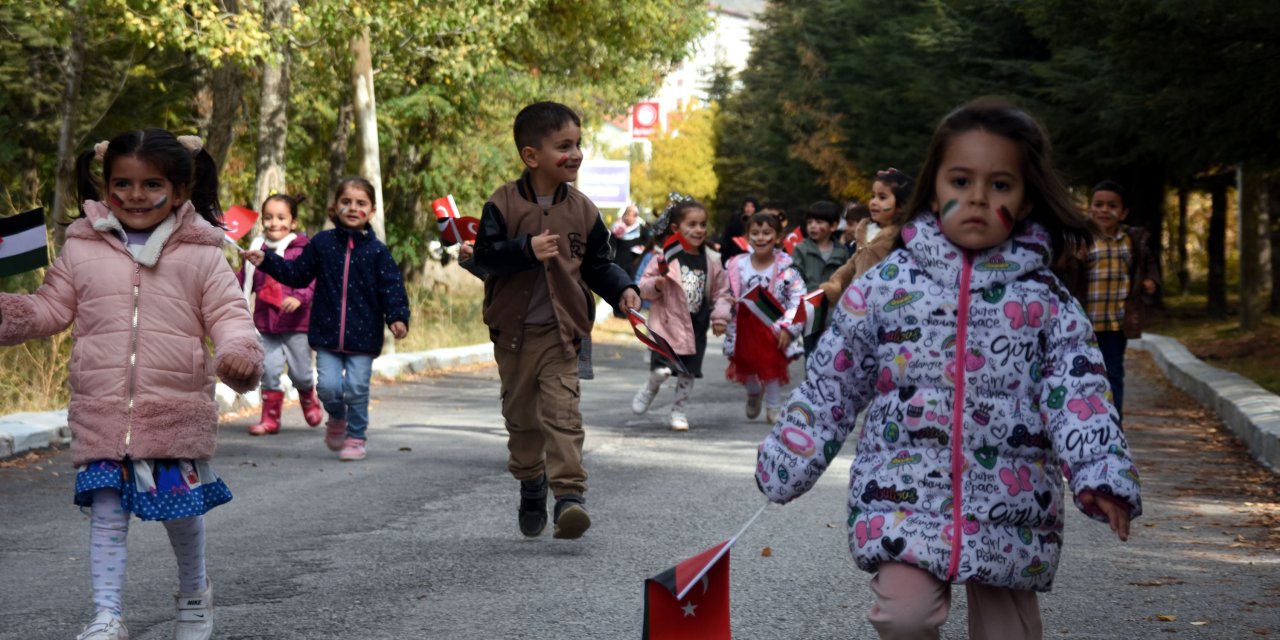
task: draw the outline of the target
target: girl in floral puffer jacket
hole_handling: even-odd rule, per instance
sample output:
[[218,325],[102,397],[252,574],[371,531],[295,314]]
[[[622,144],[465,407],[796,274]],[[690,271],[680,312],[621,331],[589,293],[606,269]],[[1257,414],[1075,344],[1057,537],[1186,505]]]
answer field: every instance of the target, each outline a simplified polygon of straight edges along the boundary
[[1002,102],[981,99],[946,116],[935,135],[909,211],[921,212],[903,224],[900,248],[851,284],[810,362],[807,380],[792,394],[783,416],[759,449],[756,480],[771,501],[787,502],[811,488],[854,429],[854,417],[866,406],[867,416],[851,471],[848,528],[849,544],[859,568],[876,574],[870,584],[876,600],[867,617],[883,638],[936,638],[949,610],[951,582],[967,585],[970,638],[1041,638],[1037,593],[1051,588],[1063,541],[1065,474],[1077,507],[1127,540],[1130,520],[1141,513],[1138,476],[1117,417],[1091,327],[1081,308],[1049,270],[1053,254],[1068,240],[1085,241],[1091,223],[1080,214],[1050,165],[1044,132],[1028,114]]

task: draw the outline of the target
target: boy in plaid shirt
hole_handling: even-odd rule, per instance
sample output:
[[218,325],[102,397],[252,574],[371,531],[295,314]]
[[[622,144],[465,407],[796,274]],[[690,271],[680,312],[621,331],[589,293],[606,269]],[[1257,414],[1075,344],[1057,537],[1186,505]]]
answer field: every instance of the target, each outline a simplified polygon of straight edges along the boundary
[[1145,299],[1154,295],[1161,285],[1157,257],[1149,248],[1147,230],[1121,224],[1128,214],[1123,186],[1107,179],[1092,188],[1089,213],[1101,230],[1088,252],[1085,264],[1088,277],[1087,294],[1082,301],[1094,328],[1112,389],[1114,403],[1122,417],[1124,386],[1124,355],[1129,338],[1140,338],[1145,312]]

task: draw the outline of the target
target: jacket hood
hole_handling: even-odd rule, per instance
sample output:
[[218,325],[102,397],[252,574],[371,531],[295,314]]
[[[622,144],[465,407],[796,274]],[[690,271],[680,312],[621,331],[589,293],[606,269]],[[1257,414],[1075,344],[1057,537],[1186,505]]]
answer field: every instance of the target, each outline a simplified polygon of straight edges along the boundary
[[[1034,222],[1024,221],[1016,226],[1012,235],[1002,243],[982,251],[969,252],[973,269],[970,279],[971,289],[982,289],[992,285],[1009,283],[1051,264],[1051,241],[1045,229]],[[904,226],[901,233],[906,249],[935,282],[949,288],[958,288],[966,251],[952,243],[942,232],[937,216],[931,212],[921,212]]]

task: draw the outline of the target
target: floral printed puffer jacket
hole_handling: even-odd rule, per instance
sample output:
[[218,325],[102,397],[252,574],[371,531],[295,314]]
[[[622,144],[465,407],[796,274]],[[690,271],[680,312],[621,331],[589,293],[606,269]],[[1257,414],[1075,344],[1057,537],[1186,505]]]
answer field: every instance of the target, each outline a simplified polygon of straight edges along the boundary
[[[934,214],[921,214],[903,229],[905,245],[854,282],[839,303],[831,326],[808,363],[807,380],[791,394],[782,418],[759,448],[756,478],[763,492],[776,503],[792,500],[813,486],[854,428],[857,412],[868,409],[851,472],[848,526],[849,544],[859,568],[873,572],[883,562],[902,562],[927,570],[940,579],[1040,591],[1050,590],[1062,546],[1065,498],[1061,478],[1066,475],[1079,508],[1082,491],[1104,493],[1127,505],[1131,518],[1141,514],[1138,476],[1117,417],[1091,326],[1081,308],[1048,270],[1051,243],[1041,226],[1021,224],[1010,239],[987,251],[967,252],[943,237]],[[1106,522],[1096,508],[1088,515]]]

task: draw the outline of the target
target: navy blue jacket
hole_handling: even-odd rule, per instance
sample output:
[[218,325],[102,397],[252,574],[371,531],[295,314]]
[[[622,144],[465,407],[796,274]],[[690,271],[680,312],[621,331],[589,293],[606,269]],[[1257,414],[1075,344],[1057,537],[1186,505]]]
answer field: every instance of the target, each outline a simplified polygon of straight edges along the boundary
[[293,287],[303,287],[316,280],[308,337],[311,348],[338,352],[377,355],[381,353],[383,342],[383,326],[399,321],[408,325],[410,314],[407,296],[399,270],[388,248],[369,230],[358,232],[343,227],[317,233],[295,260],[286,260],[273,252],[267,252],[260,269],[283,284]]

